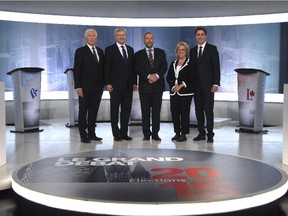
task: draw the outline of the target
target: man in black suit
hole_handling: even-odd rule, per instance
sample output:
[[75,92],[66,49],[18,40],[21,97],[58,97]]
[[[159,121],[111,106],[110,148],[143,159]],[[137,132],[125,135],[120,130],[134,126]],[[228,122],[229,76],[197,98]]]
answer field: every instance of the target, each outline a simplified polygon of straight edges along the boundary
[[[75,87],[77,94],[79,98],[79,109],[78,126],[82,143],[90,143],[91,140],[100,141],[103,139],[96,136],[95,131],[95,125],[101,99],[103,93],[104,83],[103,74],[104,70],[104,55],[103,50],[95,46],[97,39],[97,32],[93,29],[87,29],[85,32],[86,45],[77,49],[75,53],[74,65],[74,69],[73,71]],[[88,132],[87,134],[86,128],[88,128]]]
[[195,37],[198,43],[198,45],[194,47],[190,50],[190,58],[197,75],[197,80],[196,91],[194,95],[195,101],[195,108],[196,116],[198,124],[198,128],[199,134],[192,140],[197,141],[202,140],[206,140],[206,132],[204,128],[205,120],[206,115],[207,135],[207,143],[213,143],[214,131],[213,133],[214,121],[214,93],[218,91],[218,87],[220,86],[220,67],[219,56],[218,52],[217,47],[213,45],[206,42],[207,33],[206,29],[202,28],[197,28],[195,31]]
[[[144,33],[144,40],[145,48],[139,51],[135,55],[135,70],[138,75],[139,79],[139,93],[141,106],[142,118],[142,129],[144,136],[143,141],[150,140],[150,136],[152,135],[152,139],[158,141],[162,141],[158,134],[160,127],[160,114],[162,102],[162,95],[165,88],[164,74],[166,73],[167,67],[167,63],[165,51],[161,49],[153,47],[154,43],[154,35],[150,32]],[[152,108],[152,133],[150,127],[150,112]]]
[[[128,136],[128,125],[131,111],[133,91],[137,89],[136,73],[134,71],[134,52],[133,48],[125,44],[127,35],[126,34],[126,28],[117,28],[114,32],[116,43],[110,46],[105,49],[105,64],[104,77],[106,88],[110,94],[110,111],[112,131],[114,137],[114,141],[128,140],[126,141],[132,140],[132,137]],[[120,129],[118,125],[119,109],[121,105],[120,120]]]

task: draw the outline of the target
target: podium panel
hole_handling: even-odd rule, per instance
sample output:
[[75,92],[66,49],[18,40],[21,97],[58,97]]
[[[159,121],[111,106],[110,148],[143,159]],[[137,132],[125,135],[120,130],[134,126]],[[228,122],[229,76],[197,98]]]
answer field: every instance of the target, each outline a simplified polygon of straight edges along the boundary
[[238,95],[239,117],[239,127],[240,131],[263,132],[264,107],[264,101],[266,80],[266,76],[271,74],[258,69],[243,68],[234,70],[238,73],[237,79],[238,85]]
[[282,159],[282,163],[286,165],[288,165],[288,84],[284,84],[284,96],[283,113],[283,144]]
[[5,87],[4,82],[0,82],[0,166],[6,164],[6,138],[5,121],[5,102],[4,89],[5,91],[4,85]]
[[14,113],[15,128],[15,132],[26,132],[39,131],[40,106],[41,81],[41,73],[44,69],[43,68],[29,67],[23,68],[18,68],[11,71],[6,74],[13,76],[12,77],[13,91]]
[[66,124],[67,128],[68,127],[76,126],[78,123],[79,107],[79,103],[78,96],[74,88],[75,84],[74,86],[73,68],[69,68],[64,72],[67,76],[68,90],[69,111],[69,123]]

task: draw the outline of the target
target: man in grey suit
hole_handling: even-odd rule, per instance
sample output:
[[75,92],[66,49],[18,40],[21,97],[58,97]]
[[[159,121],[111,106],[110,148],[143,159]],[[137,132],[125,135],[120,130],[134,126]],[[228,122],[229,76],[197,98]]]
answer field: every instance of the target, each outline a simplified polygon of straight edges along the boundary
[[[196,84],[196,91],[194,95],[195,103],[195,109],[198,126],[199,133],[193,140],[195,141],[206,140],[206,134],[207,136],[207,143],[214,143],[214,134],[213,130],[214,122],[214,93],[218,91],[218,87],[220,86],[220,64],[218,51],[216,46],[213,45],[206,42],[207,33],[206,29],[200,27],[195,30],[195,37],[197,41],[198,45],[192,48],[190,52],[190,59],[192,63],[193,68],[196,72],[197,79]],[[204,127],[205,123],[205,118],[206,116],[207,134]]]
[[[105,49],[105,62],[104,77],[106,88],[110,94],[110,112],[112,132],[114,137],[114,141],[120,141],[125,140],[129,141],[132,140],[132,137],[128,136],[128,127],[132,104],[133,90],[137,89],[136,73],[134,71],[134,49],[126,44],[127,33],[125,28],[117,28],[114,32],[116,43],[110,46]],[[118,124],[119,110],[121,106],[120,119],[120,128]]]
[[[145,48],[135,53],[135,70],[138,75],[139,79],[139,94],[141,106],[142,118],[142,129],[144,136],[143,141],[150,140],[150,136],[152,135],[152,139],[158,141],[162,141],[158,134],[160,127],[160,114],[162,102],[162,98],[163,92],[165,88],[165,82],[164,75],[167,69],[167,63],[165,51],[161,49],[154,47],[154,35],[150,32],[146,32],[144,35],[144,40]],[[150,112],[152,109],[152,132],[150,129]]]
[[[97,115],[103,92],[104,84],[103,76],[104,56],[103,50],[95,46],[97,39],[97,32],[93,29],[87,29],[85,32],[86,45],[77,49],[75,53],[74,66],[73,72],[74,78],[75,87],[77,94],[79,98],[79,109],[78,126],[82,144],[83,143],[90,143],[91,140],[100,141],[103,139],[96,136],[95,131],[95,127]],[[86,128],[88,128],[88,132],[87,134]]]

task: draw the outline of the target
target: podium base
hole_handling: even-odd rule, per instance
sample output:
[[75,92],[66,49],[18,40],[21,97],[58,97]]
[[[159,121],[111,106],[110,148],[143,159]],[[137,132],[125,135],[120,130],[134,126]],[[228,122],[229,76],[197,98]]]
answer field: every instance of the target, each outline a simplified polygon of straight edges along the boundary
[[37,132],[41,132],[45,129],[34,128],[36,129],[29,129],[22,131],[10,130],[11,133],[32,133]]
[[66,123],[65,126],[69,128],[76,127],[79,125],[77,124],[75,124],[73,125],[69,123]]
[[239,128],[241,129],[235,129],[235,132],[240,133],[247,133],[262,134],[268,134],[268,130],[258,131],[254,131],[254,130]]

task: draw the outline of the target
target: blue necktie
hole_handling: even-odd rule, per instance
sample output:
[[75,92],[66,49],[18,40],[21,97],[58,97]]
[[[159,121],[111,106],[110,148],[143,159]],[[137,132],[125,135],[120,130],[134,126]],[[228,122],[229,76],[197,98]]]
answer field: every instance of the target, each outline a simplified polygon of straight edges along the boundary
[[128,61],[128,60],[127,56],[126,51],[123,45],[121,46],[123,55],[124,61],[127,65]]

